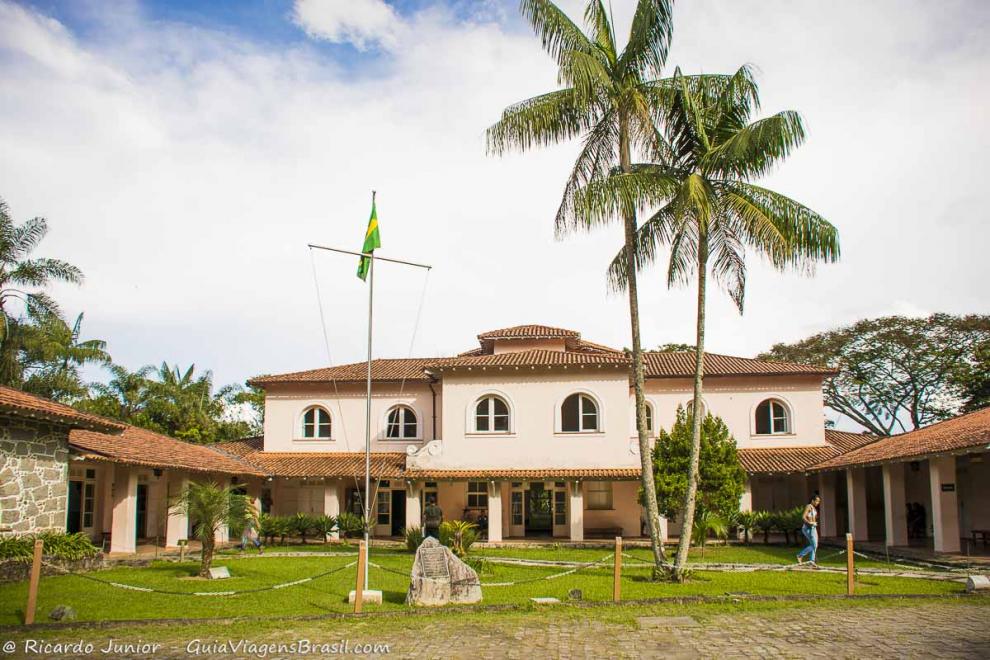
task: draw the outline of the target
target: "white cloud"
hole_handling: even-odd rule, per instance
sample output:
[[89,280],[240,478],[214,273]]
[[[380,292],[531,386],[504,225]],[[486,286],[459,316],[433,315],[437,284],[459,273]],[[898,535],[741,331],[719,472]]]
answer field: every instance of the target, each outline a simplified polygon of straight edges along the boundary
[[[86,40],[30,9],[0,1],[0,188],[18,220],[44,214],[53,228],[40,253],[72,260],[86,272],[86,285],[56,291],[68,314],[86,311],[86,334],[108,339],[115,358],[130,366],[163,360],[214,368],[220,384],[266,372],[309,368],[326,362],[306,242],[359,247],[373,187],[377,189],[385,254],[434,264],[415,354],[447,354],[470,347],[478,331],[535,321],[574,328],[593,341],[628,346],[627,303],[606,292],[604,270],[622,239],[618,227],[555,242],[551,222],[576,145],[495,159],[484,155],[484,130],[507,104],[555,88],[555,71],[534,36],[480,19],[459,21],[437,6],[404,17],[409,35],[393,30],[398,46],[371,71],[347,70],[307,45],[270,47],[201,27],[143,20],[139,13]],[[760,66],[765,109],[798,108],[807,119],[809,142],[766,183],[821,211],[842,231],[843,261],[809,278],[773,273],[752,259],[745,316],[739,317],[725,296],[712,292],[708,331],[711,350],[746,355],[829,327],[895,309],[990,313],[990,262],[983,256],[990,234],[979,192],[989,173],[990,129],[980,113],[988,104],[985,5],[836,2],[823,5],[763,1],[724,2],[677,3],[673,62],[690,71],[724,71],[750,61]],[[317,259],[335,360],[363,359],[365,289],[353,275],[354,261],[321,255]],[[377,281],[378,355],[406,356],[423,280],[383,268]],[[691,290],[666,291],[660,271],[650,271],[641,282],[644,343],[692,340],[694,295]],[[620,25],[630,14],[627,1],[613,3]]]
[[385,49],[392,49],[397,45],[400,33],[404,30],[403,22],[394,9],[383,0],[295,0],[293,11],[293,21],[304,29],[309,36],[338,43],[350,43],[362,51],[377,44]]

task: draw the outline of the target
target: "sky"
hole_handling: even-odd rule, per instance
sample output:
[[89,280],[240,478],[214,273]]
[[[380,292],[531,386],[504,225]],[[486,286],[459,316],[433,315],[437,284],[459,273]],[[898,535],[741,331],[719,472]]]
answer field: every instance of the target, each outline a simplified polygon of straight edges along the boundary
[[[479,332],[528,322],[578,329],[587,339],[619,347],[630,345],[627,302],[608,290],[604,271],[623,240],[619,225],[555,240],[552,222],[577,143],[496,158],[485,153],[484,131],[508,104],[557,88],[554,65],[520,17],[514,0],[247,0],[211,2],[149,0],[0,2],[0,191],[17,221],[43,215],[52,229],[37,254],[67,259],[85,271],[85,284],[54,289],[68,316],[84,312],[84,336],[107,339],[114,360],[130,368],[163,361],[213,370],[217,383],[364,359],[367,287],[354,276],[355,259],[308,250],[308,242],[358,250],[376,189],[384,256],[431,264],[431,272],[383,264],[376,277],[375,356],[448,355],[474,347]],[[981,197],[987,177],[990,2],[973,1],[855,0],[798,3],[782,0],[696,0],[676,2],[670,66],[689,72],[729,72],[746,63],[756,66],[765,114],[791,108],[803,114],[807,142],[762,183],[815,208],[841,231],[842,260],[808,275],[776,273],[751,254],[745,313],[740,316],[724,293],[711,292],[706,346],[712,351],[747,356],[858,319],[890,314],[988,313],[990,223]],[[643,274],[640,298],[644,346],[694,341],[694,291],[667,288],[662,269]],[[627,33],[634,2],[612,0],[618,34]],[[560,4],[578,20],[584,3],[567,0]]]

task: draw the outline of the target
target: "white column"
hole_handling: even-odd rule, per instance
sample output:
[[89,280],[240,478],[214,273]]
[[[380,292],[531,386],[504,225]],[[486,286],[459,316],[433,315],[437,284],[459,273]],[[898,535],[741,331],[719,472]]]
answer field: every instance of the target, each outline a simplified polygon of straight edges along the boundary
[[102,502],[101,518],[102,516],[101,532],[112,532],[113,494],[114,472],[114,464],[106,464],[101,468]]
[[960,533],[958,512],[955,456],[929,459],[930,483],[932,507],[932,519],[934,534],[934,552],[960,552]]
[[498,543],[502,541],[502,507],[501,482],[489,482],[488,487],[487,507],[488,523],[488,542]]
[[583,491],[581,482],[574,481],[569,483],[569,518],[570,540],[574,542],[580,542],[584,540],[583,503]]
[[740,511],[745,512],[752,511],[752,482],[750,479],[746,479],[744,486],[744,490],[740,498]]
[[819,528],[819,534],[823,537],[834,537],[838,534],[837,529],[835,483],[835,473],[818,473],[818,491],[821,498]]
[[[331,480],[324,483],[324,496],[323,507],[324,515],[328,516],[339,517],[340,513],[339,480]],[[331,539],[336,540],[340,538],[339,528],[329,534]]]
[[168,487],[169,513],[166,525],[166,547],[171,548],[178,547],[178,540],[188,538],[188,530],[189,522],[187,513],[180,513],[177,509],[172,508],[175,502],[188,485],[189,480],[187,475],[170,475]]
[[668,540],[668,534],[669,526],[667,518],[662,515],[658,515],[659,529],[659,534],[661,543],[666,543]]
[[853,535],[854,541],[868,541],[867,497],[866,496],[865,469],[861,468],[855,469],[851,468],[846,470],[849,530]]
[[126,465],[117,465],[113,471],[114,481],[110,553],[136,553],[136,525],[138,476],[136,472]]
[[421,484],[417,482],[407,482],[406,497],[405,524],[406,529],[417,527],[422,528],[422,519]]
[[882,465],[882,473],[884,500],[885,526],[885,545],[890,546],[904,546],[908,544],[907,533],[906,508],[904,477],[904,463],[895,463]]

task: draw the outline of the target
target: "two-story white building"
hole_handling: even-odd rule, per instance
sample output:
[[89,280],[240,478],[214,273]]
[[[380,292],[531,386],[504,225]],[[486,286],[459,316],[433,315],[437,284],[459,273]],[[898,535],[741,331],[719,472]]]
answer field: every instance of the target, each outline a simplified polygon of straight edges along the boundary
[[[640,465],[628,355],[621,351],[583,340],[577,331],[529,324],[479,334],[479,347],[451,358],[383,359],[372,362],[372,495],[376,535],[398,535],[404,527],[419,525],[426,501],[435,500],[447,518],[482,521],[492,542],[509,537],[547,536],[580,541],[587,537],[611,535],[639,536],[643,519],[638,497]],[[255,378],[266,394],[264,437],[220,445],[272,475],[258,495],[263,507],[277,514],[361,512],[366,420],[366,362]],[[752,481],[743,506],[775,508],[800,504],[814,486],[805,474],[809,465],[836,455],[823,426],[822,378],[832,373],[824,368],[708,354],[705,358],[705,406],[724,419],[736,439]],[[688,405],[692,397],[693,352],[649,352],[646,357],[646,390],[651,432],[672,426],[678,406]]]

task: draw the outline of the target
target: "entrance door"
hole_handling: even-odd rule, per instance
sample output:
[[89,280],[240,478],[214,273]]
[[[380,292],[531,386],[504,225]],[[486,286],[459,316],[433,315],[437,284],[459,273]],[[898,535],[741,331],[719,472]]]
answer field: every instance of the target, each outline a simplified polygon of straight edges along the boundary
[[547,490],[542,482],[530,483],[530,488],[525,492],[526,506],[526,516],[525,531],[527,535],[551,535],[553,526],[551,492]]
[[83,482],[79,481],[69,481],[68,506],[66,528],[68,533],[76,533],[81,531],[82,498]]
[[147,523],[148,501],[148,484],[138,484],[136,502],[137,506],[136,521],[136,538],[147,538]]
[[404,490],[391,490],[391,536],[401,536],[405,526],[406,510],[406,494]]

